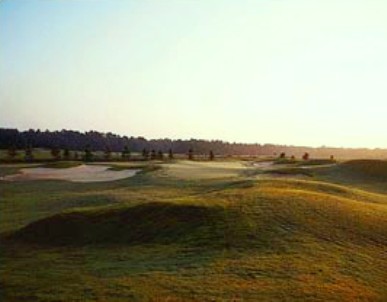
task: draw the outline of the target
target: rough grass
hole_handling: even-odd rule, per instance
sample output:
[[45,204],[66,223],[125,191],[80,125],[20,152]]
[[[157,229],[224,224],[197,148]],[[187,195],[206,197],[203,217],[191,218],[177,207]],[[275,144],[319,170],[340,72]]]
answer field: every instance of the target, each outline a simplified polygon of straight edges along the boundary
[[83,162],[75,161],[55,161],[57,162],[53,162],[42,165],[41,167],[47,168],[64,169],[69,168],[76,167],[83,164]]
[[[6,213],[7,224],[1,222],[0,281],[3,301],[255,301],[385,301],[387,297],[387,261],[385,252],[387,248],[387,195],[320,180],[328,175],[314,169],[314,181],[284,179],[258,180],[242,177],[235,179],[171,179],[161,170],[140,175],[136,178],[105,184],[71,184],[60,182],[29,183],[24,186],[8,183],[0,183],[3,198],[0,204],[1,213]],[[14,221],[15,214],[24,216],[18,221]],[[105,198],[97,202],[99,195]]]
[[344,163],[341,165],[343,169],[347,170],[349,172],[353,173],[357,173],[364,176],[380,179],[385,180],[387,181],[387,161],[383,160],[353,160]]
[[326,159],[311,159],[307,160],[303,160],[299,162],[298,161],[298,165],[303,166],[307,166],[324,165],[335,164],[336,162],[336,160]]
[[[161,243],[165,244],[183,242],[187,244],[199,245],[204,243],[208,245],[215,239],[222,237],[222,229],[226,223],[226,218],[235,213],[227,212],[220,206],[184,205],[179,204],[154,202],[142,204],[135,206],[77,211],[55,215],[33,223],[14,234],[13,238],[30,242],[48,244],[74,245],[97,244],[123,244],[134,245],[150,243]],[[244,219],[233,219],[238,222]],[[208,234],[212,238],[205,238]]]
[[306,176],[311,177],[313,176],[313,172],[311,170],[307,170],[302,168],[292,167],[288,167],[284,168],[278,168],[276,169],[263,171],[262,173],[267,174],[274,174],[292,176],[292,175],[296,176],[298,175],[302,175]]
[[381,193],[387,193],[387,161],[379,160],[352,160],[340,164],[329,167],[313,169],[313,172],[321,179],[325,181],[338,183],[371,191],[377,191]]

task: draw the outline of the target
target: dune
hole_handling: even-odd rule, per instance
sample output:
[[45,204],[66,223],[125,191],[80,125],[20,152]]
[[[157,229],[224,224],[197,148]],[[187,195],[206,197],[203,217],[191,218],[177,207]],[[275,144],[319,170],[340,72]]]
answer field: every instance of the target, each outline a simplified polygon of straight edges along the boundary
[[20,173],[11,175],[4,176],[1,180],[10,181],[17,181],[40,180],[62,180],[74,182],[101,182],[119,180],[134,176],[140,169],[131,169],[116,171],[109,170],[110,166],[100,165],[80,165],[75,167],[55,169],[57,168],[45,168],[41,167],[31,168],[25,168],[20,170]]

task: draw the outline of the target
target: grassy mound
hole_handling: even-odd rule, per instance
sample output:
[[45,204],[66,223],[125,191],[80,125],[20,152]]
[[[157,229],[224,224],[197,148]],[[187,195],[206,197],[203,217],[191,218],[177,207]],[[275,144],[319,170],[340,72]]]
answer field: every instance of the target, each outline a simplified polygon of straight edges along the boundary
[[275,169],[263,171],[262,173],[265,174],[272,174],[276,175],[293,176],[301,175],[310,177],[314,176],[312,172],[302,168],[294,167],[287,167],[285,168]]
[[[101,195],[115,203],[58,213],[59,209],[25,222],[35,221],[20,229],[12,228],[11,240],[2,242],[0,276],[4,301],[226,301],[386,301],[387,262],[385,256],[387,245],[387,195],[321,181],[285,179],[239,180],[173,181],[144,175],[142,180],[148,179],[147,185],[120,183],[102,186],[86,185],[77,186],[55,182],[39,187],[39,195],[35,194],[37,201],[52,196],[53,189],[82,188],[82,192],[63,195],[57,204],[78,201],[83,196],[87,203]],[[17,192],[27,200],[31,199],[31,185],[26,187],[14,186],[10,203],[14,205]],[[53,206],[53,200],[46,199],[47,205]],[[36,205],[25,209],[28,214]]]
[[176,243],[180,242],[197,245],[204,243],[218,242],[222,238],[227,219],[232,216],[234,221],[238,221],[235,212],[226,210],[221,206],[211,206],[189,205],[169,203],[159,203],[153,202],[130,207],[123,207],[111,209],[103,209],[81,210],[58,214],[32,223],[23,228],[12,236],[15,239],[20,239],[25,241],[45,244],[64,245],[105,244],[118,243],[130,244],[159,243]]
[[303,166],[327,165],[336,163],[336,160],[332,159],[311,159],[309,160],[304,160],[299,162],[298,165]]
[[359,174],[359,175],[378,179],[387,180],[387,161],[383,160],[352,160],[341,164],[341,168],[348,172],[353,173]]
[[151,202],[133,206],[101,207],[58,214],[32,223],[15,233],[12,238],[34,243],[61,245],[113,244],[139,245],[152,243],[163,244],[177,243],[192,246],[251,248],[263,249],[287,245],[296,238],[311,236],[317,239],[337,242],[372,243],[382,244],[387,242],[387,211],[385,198],[375,194],[369,194],[339,186],[310,181],[280,181],[273,183],[267,180],[258,186],[237,188],[209,193],[194,200],[170,202]]

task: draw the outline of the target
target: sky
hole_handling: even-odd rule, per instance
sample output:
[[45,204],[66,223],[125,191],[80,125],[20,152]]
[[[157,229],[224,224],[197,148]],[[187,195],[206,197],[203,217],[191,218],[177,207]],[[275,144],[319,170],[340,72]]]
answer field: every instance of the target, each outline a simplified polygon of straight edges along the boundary
[[196,139],[219,139],[231,142],[287,144],[286,145],[387,148],[387,0],[256,0],[252,1],[200,0],[127,1],[123,0],[1,0],[0,5],[0,127],[24,129],[58,130],[69,129],[84,131],[91,130],[151,138]]

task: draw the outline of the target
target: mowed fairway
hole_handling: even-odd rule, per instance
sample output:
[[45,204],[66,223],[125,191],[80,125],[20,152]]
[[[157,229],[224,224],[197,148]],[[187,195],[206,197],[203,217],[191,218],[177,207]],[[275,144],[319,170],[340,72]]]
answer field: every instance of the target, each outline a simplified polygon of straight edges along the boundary
[[[0,273],[2,301],[387,301],[387,196],[383,188],[387,188],[387,178],[380,166],[385,162],[352,162],[308,170],[308,179],[292,178],[292,173],[299,175],[300,170],[286,170],[287,177],[255,177],[262,172],[251,163],[238,161],[208,162],[177,161],[172,163],[151,163],[134,177],[112,182],[88,183],[76,183],[54,180],[0,182],[0,216],[1,245]],[[17,167],[1,167],[1,176],[17,173]]]

